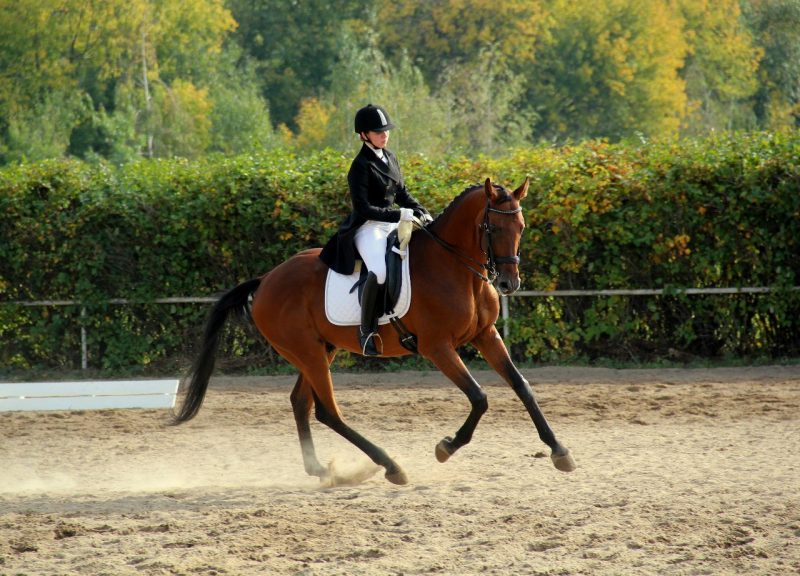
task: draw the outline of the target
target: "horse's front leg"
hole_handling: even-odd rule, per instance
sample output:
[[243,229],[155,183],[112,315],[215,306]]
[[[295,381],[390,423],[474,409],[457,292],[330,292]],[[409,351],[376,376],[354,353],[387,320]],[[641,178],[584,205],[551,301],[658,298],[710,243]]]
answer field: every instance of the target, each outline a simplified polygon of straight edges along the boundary
[[492,367],[512,388],[523,403],[533,421],[541,440],[551,448],[551,459],[557,469],[566,472],[574,471],[576,465],[568,449],[557,440],[554,433],[547,422],[534,396],[532,388],[513,363],[503,342],[495,327],[492,326],[480,334],[472,343]]
[[457,450],[471,441],[474,432],[482,416],[488,408],[487,396],[478,383],[471,375],[453,347],[444,347],[431,351],[420,351],[430,360],[451,380],[465,393],[469,400],[471,408],[466,420],[453,437],[447,436],[437,444],[435,451],[436,458],[440,462],[444,462]]

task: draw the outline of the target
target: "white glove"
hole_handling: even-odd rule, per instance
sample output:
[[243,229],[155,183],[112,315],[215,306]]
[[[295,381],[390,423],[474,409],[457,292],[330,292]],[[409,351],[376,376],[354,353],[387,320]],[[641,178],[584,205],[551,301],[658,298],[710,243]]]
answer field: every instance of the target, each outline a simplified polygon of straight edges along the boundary
[[406,254],[406,248],[411,238],[413,232],[414,226],[413,222],[401,221],[398,226],[398,237],[400,245],[400,251],[401,259],[404,259]]
[[414,218],[414,214],[412,209],[408,208],[400,208],[401,217],[400,215],[400,221],[412,222]]
[[433,218],[430,214],[426,213],[423,213],[420,219],[421,219],[423,225],[426,225],[432,222],[433,222]]

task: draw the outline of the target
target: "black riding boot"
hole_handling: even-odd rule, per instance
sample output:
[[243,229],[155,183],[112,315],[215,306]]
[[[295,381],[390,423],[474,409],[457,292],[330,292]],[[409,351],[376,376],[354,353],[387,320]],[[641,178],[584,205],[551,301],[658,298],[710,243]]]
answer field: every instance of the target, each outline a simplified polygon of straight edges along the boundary
[[363,356],[376,356],[380,355],[375,343],[376,338],[380,339],[377,333],[378,327],[378,317],[376,309],[376,303],[379,287],[376,275],[370,271],[362,289],[361,306],[361,325],[359,329],[359,340]]

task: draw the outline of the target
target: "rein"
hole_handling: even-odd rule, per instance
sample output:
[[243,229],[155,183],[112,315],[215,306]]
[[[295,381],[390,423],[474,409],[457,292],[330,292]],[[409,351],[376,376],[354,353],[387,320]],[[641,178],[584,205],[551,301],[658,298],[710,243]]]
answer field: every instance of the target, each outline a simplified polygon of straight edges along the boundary
[[[441,246],[461,260],[464,266],[484,282],[492,283],[498,275],[495,265],[509,263],[520,264],[520,255],[508,256],[495,256],[492,246],[492,232],[493,228],[489,222],[489,214],[493,212],[502,215],[513,215],[522,211],[521,207],[509,210],[504,210],[492,207],[487,203],[483,223],[479,227],[485,236],[487,243],[487,248],[484,252],[487,256],[487,261],[484,263],[464,254],[455,246],[440,238],[426,227],[420,228]],[[483,270],[487,271],[486,275]]]

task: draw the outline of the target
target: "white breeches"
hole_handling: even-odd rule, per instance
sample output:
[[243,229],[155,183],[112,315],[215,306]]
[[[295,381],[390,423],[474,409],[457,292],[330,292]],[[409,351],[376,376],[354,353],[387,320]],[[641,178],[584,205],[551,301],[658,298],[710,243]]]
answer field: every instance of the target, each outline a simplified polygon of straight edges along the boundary
[[360,227],[355,236],[355,245],[368,270],[376,274],[378,284],[384,284],[386,280],[385,251],[386,251],[386,239],[390,232],[398,227],[398,223],[393,223],[374,221],[367,221]]

